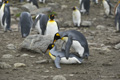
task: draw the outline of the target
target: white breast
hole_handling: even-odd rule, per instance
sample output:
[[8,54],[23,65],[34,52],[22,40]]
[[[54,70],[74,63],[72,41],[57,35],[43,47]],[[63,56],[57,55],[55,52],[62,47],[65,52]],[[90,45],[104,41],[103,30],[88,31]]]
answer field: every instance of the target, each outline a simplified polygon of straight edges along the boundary
[[106,16],[107,14],[108,16],[110,11],[110,7],[107,2],[107,1],[103,1],[103,4]]
[[81,23],[81,12],[80,14],[79,10],[75,10],[77,11],[73,11],[73,22],[76,23]]
[[117,23],[116,28],[118,32],[119,30],[119,25],[120,25],[117,20]]
[[73,57],[66,59],[64,56],[62,59],[61,57],[60,63],[67,64],[80,63],[81,63],[77,58]]
[[42,33],[40,26],[40,22],[39,19],[35,27],[39,34],[43,34]]
[[54,21],[55,22],[50,22],[48,21],[45,33],[45,35],[50,35],[54,37],[55,33],[59,32],[58,31],[58,27],[56,22]]

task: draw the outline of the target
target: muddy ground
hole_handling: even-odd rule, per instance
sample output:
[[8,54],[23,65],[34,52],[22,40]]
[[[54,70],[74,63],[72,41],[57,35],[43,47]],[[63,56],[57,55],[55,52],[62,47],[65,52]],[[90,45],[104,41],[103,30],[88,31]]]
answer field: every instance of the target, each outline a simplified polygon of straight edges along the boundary
[[[68,80],[120,80],[120,50],[117,50],[113,47],[120,42],[120,33],[116,33],[115,31],[116,29],[114,25],[114,15],[113,15],[108,18],[104,18],[104,14],[103,7],[101,4],[96,5],[91,3],[90,14],[88,15],[82,15],[82,19],[83,21],[87,20],[92,22],[92,26],[85,28],[84,27],[80,28],[73,27],[73,23],[71,26],[65,27],[62,24],[67,21],[71,21],[72,19],[72,15],[71,17],[72,9],[71,11],[72,6],[78,6],[79,8],[78,0],[53,0],[53,2],[55,2],[59,4],[59,6],[66,5],[67,7],[63,9],[61,9],[61,7],[53,10],[57,13],[56,19],[60,20],[60,22],[58,22],[60,26],[60,30],[67,30],[72,29],[77,30],[81,32],[85,35],[87,39],[89,44],[90,54],[89,59],[84,61],[82,64],[71,65],[67,65],[61,64],[62,69],[57,69],[52,61],[50,62],[45,63],[41,64],[37,64],[34,62],[38,61],[46,59],[46,60],[49,59],[50,60],[49,56],[29,51],[23,51],[19,50],[19,46],[20,44],[24,39],[25,38],[21,38],[20,32],[16,31],[10,32],[9,31],[4,33],[2,29],[0,29],[0,62],[5,62],[11,65],[11,67],[7,69],[0,69],[0,80],[52,80],[53,77],[57,75],[61,75],[65,77]],[[19,4],[16,0],[14,0],[10,2],[12,7],[19,7],[23,4]],[[16,68],[14,66],[15,63],[22,63],[26,64],[26,67],[22,67]],[[12,50],[8,49],[7,46],[9,44],[13,44],[16,48]],[[2,58],[3,54],[4,56],[5,54],[9,54],[13,56],[12,58]],[[112,3],[115,7],[115,5],[117,1],[111,0]],[[40,7],[48,5],[47,4],[40,4],[39,2]],[[103,25],[103,27],[101,28],[97,28],[98,25]],[[23,56],[25,57],[20,56],[23,54],[27,54],[30,56]],[[11,24],[11,25],[16,24],[18,24],[17,20],[16,22],[12,23]],[[12,15],[14,19],[15,17],[16,16]],[[114,11],[113,7],[111,11]],[[36,34],[36,31],[32,33]]]

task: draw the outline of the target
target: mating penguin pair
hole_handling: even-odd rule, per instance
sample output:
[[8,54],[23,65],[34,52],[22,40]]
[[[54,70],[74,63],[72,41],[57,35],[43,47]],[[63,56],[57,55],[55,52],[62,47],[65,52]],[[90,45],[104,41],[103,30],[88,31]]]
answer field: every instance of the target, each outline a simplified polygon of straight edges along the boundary
[[67,31],[59,32],[55,34],[53,43],[57,41],[56,40],[60,39],[64,41],[66,43],[65,47],[63,42],[63,45],[62,50],[66,51],[65,52],[65,57],[68,59],[70,55],[69,53],[71,46],[74,48],[77,53],[78,53],[79,57],[84,58],[88,58],[89,54],[89,50],[87,41],[84,35],[81,33],[75,30],[69,30]]
[[11,23],[11,21],[10,8],[9,9],[10,5],[8,2],[8,0],[4,0],[0,9],[0,19],[1,25],[6,33],[7,30],[11,31],[10,25]]
[[102,0],[102,1],[104,8],[105,14],[107,17],[112,14],[111,11],[111,6],[112,6],[109,0]]
[[80,6],[80,12],[84,14],[84,13],[89,14],[90,4],[90,0],[79,0]]
[[120,1],[119,1],[116,7],[115,14],[115,24],[117,32],[120,32]]
[[22,12],[20,16],[19,29],[20,27],[22,37],[24,38],[28,36],[30,33],[33,23],[30,13],[26,12]]
[[60,63],[69,64],[80,63],[78,64],[82,63],[82,59],[75,55],[71,53],[68,54],[70,54],[68,59],[66,59],[65,55],[65,51],[57,51],[57,48],[53,43],[49,45],[46,51],[46,53],[49,49],[49,55],[54,61],[55,65],[57,68],[61,68],[60,65]]
[[74,9],[73,10],[72,14],[74,26],[79,27],[80,27],[81,21],[81,14],[78,8],[76,6],[72,8]]
[[34,27],[39,31],[37,32],[43,35],[51,35],[53,38],[56,32],[57,33],[59,29],[57,22],[54,20],[54,14],[51,14],[49,17],[49,19],[47,15],[43,14],[39,14],[38,16],[37,14],[33,27]]

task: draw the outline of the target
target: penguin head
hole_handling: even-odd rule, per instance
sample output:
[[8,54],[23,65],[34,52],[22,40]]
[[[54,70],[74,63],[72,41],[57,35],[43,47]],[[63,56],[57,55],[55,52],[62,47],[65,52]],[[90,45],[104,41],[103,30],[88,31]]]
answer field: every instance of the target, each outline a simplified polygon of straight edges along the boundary
[[54,14],[52,14],[48,17],[52,20],[54,19]]
[[8,2],[8,0],[3,0],[3,2],[7,4]]
[[73,11],[77,9],[75,5],[72,9]]
[[53,43],[49,44],[45,52],[46,54],[47,51],[52,49],[55,45],[56,44]]
[[54,36],[54,38],[53,43],[57,41],[59,39],[61,39],[59,32],[58,34],[57,32]]

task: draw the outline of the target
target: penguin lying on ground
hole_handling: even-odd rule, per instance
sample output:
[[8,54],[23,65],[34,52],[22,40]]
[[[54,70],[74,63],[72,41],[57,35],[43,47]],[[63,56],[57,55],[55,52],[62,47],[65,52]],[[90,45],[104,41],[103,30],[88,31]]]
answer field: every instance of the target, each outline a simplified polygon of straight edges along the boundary
[[115,25],[118,33],[119,31],[120,33],[120,3],[119,3],[116,9],[115,16]]
[[80,27],[81,21],[81,14],[78,8],[77,10],[77,7],[73,7],[73,13],[72,14],[74,26],[79,27]]
[[90,0],[82,0],[80,6],[80,12],[83,13],[89,14],[90,4]]
[[30,33],[32,25],[33,25],[33,23],[30,13],[26,12],[22,12],[20,16],[20,19],[19,26],[21,30],[21,34],[23,38],[27,37]]
[[82,59],[75,55],[71,53],[68,54],[70,54],[68,59],[66,59],[65,55],[65,51],[57,51],[57,47],[53,44],[50,44],[47,49],[46,52],[49,50],[51,51],[49,51],[49,55],[54,61],[55,65],[57,68],[61,68],[60,65],[60,63],[69,64],[80,63],[78,64],[82,63]]
[[7,30],[11,31],[10,25],[11,23],[11,21],[10,8],[9,9],[10,5],[8,2],[8,0],[4,0],[1,8],[0,9],[0,19],[1,25],[6,33]]
[[111,4],[109,0],[102,0],[102,2],[103,4],[106,17],[107,17],[112,14],[111,11]]
[[72,46],[81,58],[88,58],[89,54],[89,50],[87,41],[84,35],[81,33],[75,30],[69,30],[67,31],[59,32],[55,34],[53,42],[53,44],[56,40],[60,39],[64,41],[65,43],[66,41],[66,45],[62,47],[62,50],[65,50],[65,55],[68,60],[70,54],[69,53],[71,45]]
[[59,30],[58,24],[57,23],[54,19],[54,14],[51,14],[49,17],[49,19],[47,23],[45,34],[46,35],[51,35],[53,38],[56,32],[57,33]]
[[39,8],[38,1],[36,0],[26,0],[30,3],[34,3],[32,4],[34,5],[38,8]]
[[46,30],[46,26],[49,19],[49,17],[47,15],[43,14],[38,14],[36,17],[35,22],[34,20],[33,29],[35,27],[37,29],[38,33],[44,35]]

